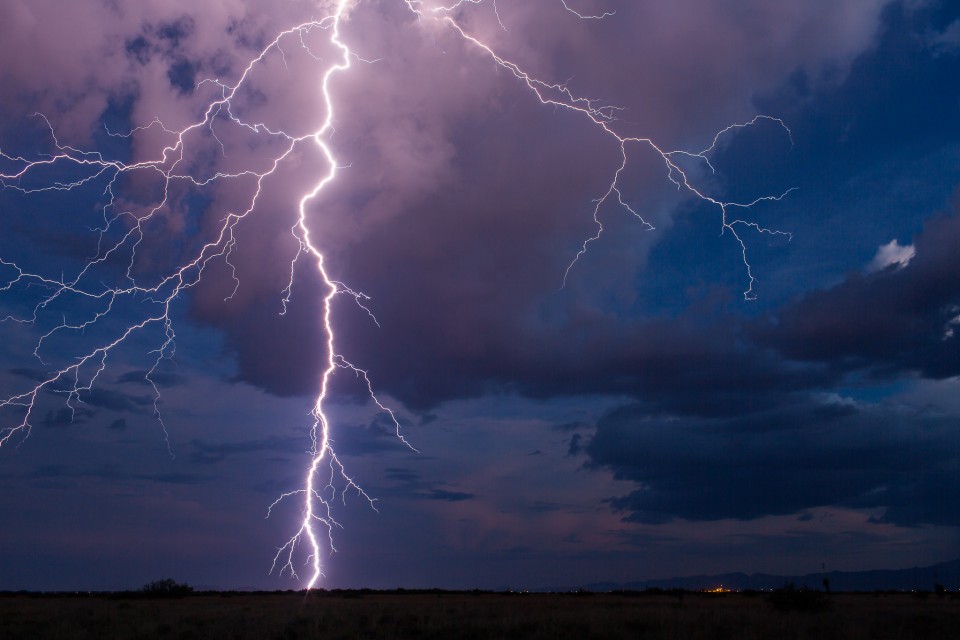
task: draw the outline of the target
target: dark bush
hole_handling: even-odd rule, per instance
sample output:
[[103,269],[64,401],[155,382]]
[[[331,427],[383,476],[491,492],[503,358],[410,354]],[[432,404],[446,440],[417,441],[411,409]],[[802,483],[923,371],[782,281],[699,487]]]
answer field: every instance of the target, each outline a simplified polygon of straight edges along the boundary
[[194,588],[184,583],[180,583],[168,578],[149,583],[142,588],[142,592],[146,597],[168,598],[183,597],[192,593]]

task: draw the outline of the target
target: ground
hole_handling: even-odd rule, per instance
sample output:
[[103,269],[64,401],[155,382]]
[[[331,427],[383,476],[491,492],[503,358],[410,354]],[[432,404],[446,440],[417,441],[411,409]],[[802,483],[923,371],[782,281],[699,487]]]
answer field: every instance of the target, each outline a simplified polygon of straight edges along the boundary
[[816,598],[817,605],[806,611],[804,606],[776,606],[769,594],[636,593],[632,594],[558,594],[431,592],[318,591],[271,593],[198,593],[178,598],[151,598],[130,594],[4,594],[0,599],[0,637],[5,640],[47,638],[93,639],[130,638],[270,638],[287,639],[310,638],[558,638],[597,639],[684,638],[691,639],[734,638],[745,640],[765,638],[937,639],[955,638],[960,624],[960,598],[955,594],[838,594]]

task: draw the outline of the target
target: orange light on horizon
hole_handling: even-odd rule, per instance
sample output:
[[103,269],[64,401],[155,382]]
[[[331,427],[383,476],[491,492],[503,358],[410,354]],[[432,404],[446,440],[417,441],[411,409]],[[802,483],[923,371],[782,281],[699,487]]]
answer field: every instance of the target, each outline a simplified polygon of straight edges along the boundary
[[705,589],[704,592],[707,593],[728,593],[732,592],[732,589],[724,588],[721,584],[720,586],[710,589]]

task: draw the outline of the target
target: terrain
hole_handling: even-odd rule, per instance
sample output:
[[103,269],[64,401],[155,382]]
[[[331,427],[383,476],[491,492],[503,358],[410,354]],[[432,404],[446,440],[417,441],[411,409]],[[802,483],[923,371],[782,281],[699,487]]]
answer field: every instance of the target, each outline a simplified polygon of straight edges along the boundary
[[71,640],[129,638],[272,638],[292,640],[303,638],[544,638],[611,639],[622,638],[739,638],[745,640],[765,638],[939,639],[955,638],[960,624],[960,594],[947,592],[831,594],[790,588],[774,592],[710,593],[674,591],[540,593],[415,591],[206,592],[161,596],[140,592],[81,594],[0,593],[0,638],[7,640],[46,638]]

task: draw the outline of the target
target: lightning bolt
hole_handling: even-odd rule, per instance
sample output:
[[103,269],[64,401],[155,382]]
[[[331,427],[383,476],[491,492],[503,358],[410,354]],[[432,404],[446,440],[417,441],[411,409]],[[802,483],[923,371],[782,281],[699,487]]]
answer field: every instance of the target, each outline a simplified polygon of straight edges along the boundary
[[[231,271],[234,287],[226,299],[233,298],[240,285],[232,259],[238,225],[256,212],[264,184],[302,145],[315,145],[328,169],[300,199],[290,231],[297,247],[290,261],[290,279],[282,294],[282,314],[287,310],[299,261],[313,262],[325,290],[321,318],[327,355],[312,411],[310,460],[301,488],[282,494],[268,507],[267,516],[283,499],[302,499],[302,518],[296,532],[277,550],[271,569],[299,578],[296,569],[301,547],[305,547],[306,589],[314,588],[322,574],[322,547],[334,552],[335,502],[352,492],[375,508],[375,502],[349,474],[331,445],[331,421],[326,412],[332,378],[342,370],[363,382],[372,403],[392,421],[399,441],[416,451],[403,435],[399,416],[376,396],[369,372],[354,365],[339,352],[332,316],[333,305],[341,294],[350,298],[377,323],[364,295],[330,276],[309,224],[308,208],[337,176],[340,166],[330,143],[335,115],[334,79],[362,60],[344,41],[340,30],[351,8],[361,0],[338,0],[325,18],[307,21],[282,31],[253,57],[233,83],[212,79],[202,81],[197,88],[212,86],[216,97],[207,103],[199,119],[180,129],[170,129],[158,119],[125,133],[107,133],[128,138],[151,130],[169,140],[155,158],[127,163],[60,143],[53,126],[39,113],[48,130],[56,153],[35,159],[0,152],[0,158],[14,169],[0,173],[0,186],[27,194],[74,190],[106,180],[103,226],[99,228],[97,252],[73,277],[43,275],[0,257],[0,292],[44,291],[28,314],[8,316],[2,320],[33,325],[49,319],[58,305],[88,310],[66,315],[39,337],[32,354],[41,361],[46,342],[64,333],[82,334],[99,328],[108,335],[76,355],[72,363],[45,374],[29,389],[0,400],[0,410],[15,412],[19,417],[0,429],[0,447],[28,439],[38,400],[43,393],[61,394],[71,412],[91,392],[115,351],[134,336],[158,327],[161,335],[145,378],[153,390],[153,412],[170,450],[168,431],[159,408],[161,393],[152,375],[176,351],[172,304],[200,282],[207,267],[219,260]],[[433,21],[456,34],[470,48],[513,76],[543,105],[568,110],[584,118],[613,143],[621,160],[605,191],[593,202],[594,234],[585,239],[563,274],[563,286],[577,263],[605,231],[599,215],[603,206],[612,202],[649,229],[654,228],[624,197],[621,183],[634,146],[650,148],[663,160],[666,178],[679,189],[719,210],[722,235],[728,231],[739,245],[747,278],[746,299],[753,299],[754,279],[742,231],[791,236],[732,215],[763,201],[781,201],[792,190],[742,203],[725,201],[710,196],[681,164],[682,159],[703,163],[712,173],[711,155],[724,135],[762,121],[772,122],[791,135],[783,120],[764,115],[724,128],[702,151],[666,150],[649,138],[625,136],[617,132],[618,107],[576,94],[567,85],[541,80],[500,54],[464,26],[463,14],[486,0],[462,0],[449,4],[431,4],[421,0],[399,0],[419,22]],[[286,61],[283,45],[290,40],[318,62],[322,62],[308,41],[320,32],[339,58],[322,72],[319,85],[324,109],[324,119],[314,131],[299,136],[241,116],[236,104],[255,69],[274,54]],[[148,284],[133,278],[139,250],[157,219],[175,204],[176,195],[183,187],[201,189],[236,180],[253,180],[253,192],[243,209],[225,213],[206,242],[187,259]],[[211,138],[227,153],[217,128],[235,126],[277,148],[261,167],[206,173],[191,167],[191,153]],[[162,196],[144,211],[123,210],[117,193],[123,189],[122,178],[145,173],[161,180]],[[123,284],[103,285],[103,275],[109,262],[127,255]],[[139,318],[111,334],[106,320],[129,312],[136,308]],[[611,18],[615,12],[587,15],[560,0],[558,6],[583,21]],[[69,170],[80,177],[67,181],[43,180],[46,173]],[[506,30],[495,1],[489,3],[499,25]]]

